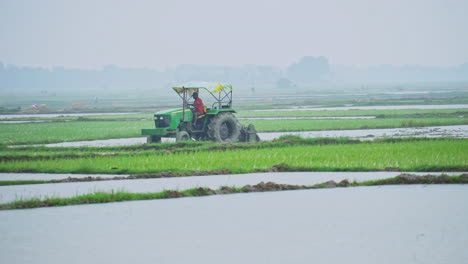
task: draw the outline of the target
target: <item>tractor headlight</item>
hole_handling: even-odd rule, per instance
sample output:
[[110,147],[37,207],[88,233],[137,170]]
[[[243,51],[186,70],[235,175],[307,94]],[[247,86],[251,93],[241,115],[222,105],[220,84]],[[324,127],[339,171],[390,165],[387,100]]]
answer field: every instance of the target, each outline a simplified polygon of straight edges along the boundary
[[155,119],[155,124],[156,128],[164,128],[169,127],[171,118],[170,116],[165,115],[163,116],[156,116]]

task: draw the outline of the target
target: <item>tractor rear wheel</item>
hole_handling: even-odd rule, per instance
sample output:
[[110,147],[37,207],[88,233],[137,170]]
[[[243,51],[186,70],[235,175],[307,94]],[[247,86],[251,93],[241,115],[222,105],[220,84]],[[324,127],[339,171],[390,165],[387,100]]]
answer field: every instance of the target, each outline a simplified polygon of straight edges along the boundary
[[187,133],[189,132],[183,131],[178,131],[176,137],[176,142],[183,141],[187,141],[191,140],[191,138],[189,134]]
[[221,113],[214,117],[208,125],[208,135],[210,139],[219,142],[237,142],[239,139],[241,129],[241,125],[235,117],[231,113],[225,112],[226,113]]

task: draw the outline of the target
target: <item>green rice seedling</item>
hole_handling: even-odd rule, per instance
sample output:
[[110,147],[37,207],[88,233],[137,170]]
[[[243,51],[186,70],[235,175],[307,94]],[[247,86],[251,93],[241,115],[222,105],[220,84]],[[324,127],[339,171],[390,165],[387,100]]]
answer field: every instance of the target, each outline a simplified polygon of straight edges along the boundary
[[61,173],[122,173],[179,172],[228,170],[234,173],[245,173],[259,171],[268,171],[274,166],[280,164],[287,164],[289,170],[318,171],[362,171],[396,169],[404,171],[446,171],[450,170],[459,171],[468,171],[468,140],[444,140],[389,142],[365,142],[353,144],[318,145],[291,144],[280,142],[281,146],[273,146],[265,148],[254,148],[226,150],[202,150],[191,152],[165,152],[145,153],[140,155],[97,156],[73,158],[58,158],[43,160],[13,160],[0,162],[0,172],[38,172]]
[[11,145],[20,144],[32,144],[90,140],[102,139],[119,138],[137,137],[141,136],[141,128],[150,127],[154,125],[152,121],[116,121],[112,122],[100,121],[92,121],[88,122],[72,122],[50,123],[28,123],[6,124],[0,124],[0,143]]
[[18,185],[22,185],[37,184],[41,184],[50,183],[50,181],[42,180],[22,180],[8,181],[4,181],[0,180],[0,186]]

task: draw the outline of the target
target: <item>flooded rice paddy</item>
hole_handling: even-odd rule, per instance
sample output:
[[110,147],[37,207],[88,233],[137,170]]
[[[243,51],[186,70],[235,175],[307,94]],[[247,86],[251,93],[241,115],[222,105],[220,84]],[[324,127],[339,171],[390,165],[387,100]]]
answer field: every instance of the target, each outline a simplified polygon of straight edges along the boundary
[[[468,185],[400,185],[396,186],[361,187],[239,194],[189,198],[128,202],[22,210],[0,211],[0,262],[5,263],[195,263],[434,263],[465,263],[468,258],[468,209]],[[0,202],[4,203],[18,199],[53,197],[67,197],[99,191],[158,192],[166,189],[181,190],[197,187],[216,189],[222,186],[241,186],[270,181],[283,184],[310,185],[332,180],[338,182],[344,179],[361,181],[394,177],[401,172],[279,172],[231,175],[215,175],[137,180],[125,180],[6,186],[0,186]],[[274,133],[259,133],[261,140],[271,140],[287,133],[305,137],[344,137],[366,139],[385,137],[445,137],[468,138],[468,126],[444,126],[438,127],[383,129],[342,130]],[[103,175],[0,173],[0,180],[43,180],[92,177],[113,177],[126,175]],[[117,146],[145,144],[146,137],[47,144],[47,146]],[[468,108],[468,105],[428,106],[432,109],[455,108]],[[298,108],[290,110],[345,110],[341,108]],[[427,109],[423,108],[396,108],[380,107],[348,109]]]
[[[335,138],[345,137],[350,138],[371,140],[375,138],[390,137],[443,137],[464,138],[468,138],[468,125],[458,125],[454,126],[440,126],[430,127],[408,128],[376,129],[339,130],[308,131],[296,132],[274,132],[258,133],[261,140],[272,140],[284,135],[297,135],[306,138],[326,137]],[[92,146],[96,147],[107,146],[115,146],[138,145],[146,143],[146,137],[139,137],[137,138],[129,138],[113,139],[86,141],[45,144],[45,146],[52,147],[77,147]],[[175,142],[174,138],[163,138],[162,142]]]
[[[307,119],[311,120],[326,119],[374,119],[377,117],[375,116],[335,116],[313,117],[298,117],[293,116],[289,117],[240,117],[237,119],[242,120],[300,120]],[[55,122],[52,120],[4,120],[0,120],[0,124],[4,124],[27,123],[36,123]],[[69,120],[63,120],[60,122],[67,122],[71,120]]]
[[115,174],[63,174],[43,173],[0,173],[0,180],[6,181],[27,180],[53,180],[66,179],[71,177],[74,178],[99,177],[106,178],[110,178],[120,176],[127,176],[129,175]]
[[[295,111],[300,110],[304,111],[341,110],[389,110],[412,109],[447,109],[468,108],[468,104],[453,104],[451,105],[398,105],[376,106],[348,106],[326,107],[321,107],[299,106],[289,108],[279,109],[265,109],[247,110],[250,111],[262,112],[265,111],[269,112],[276,111]],[[90,116],[99,115],[99,116],[106,115],[119,115],[132,114],[131,113],[120,113],[66,113],[44,114],[36,113],[38,114],[0,114],[0,119],[25,118],[42,118],[65,117]]]
[[240,194],[191,198],[129,202],[22,210],[0,211],[0,250],[2,263],[247,263],[400,263],[465,263],[468,258],[467,244],[468,232],[468,185],[412,185],[309,190]]
[[[112,139],[96,140],[86,141],[68,142],[54,143],[48,144],[44,144],[44,146],[51,147],[84,147],[89,146],[94,147],[117,146],[139,145],[143,144],[147,142],[147,137],[139,137],[137,138],[128,138]],[[164,138],[162,142],[175,142],[175,139],[170,139]],[[34,146],[39,146],[38,144]]]
[[7,121],[0,121],[0,123],[6,124],[10,124],[25,123],[42,123],[51,122],[53,121],[43,120],[32,120],[18,121],[11,120]]
[[299,117],[291,116],[289,117],[240,117],[237,119],[244,120],[290,120],[307,119],[311,119],[315,120],[322,119],[374,119],[377,117],[375,116],[333,116],[313,117]]
[[98,116],[105,115],[120,115],[131,114],[129,113],[113,113],[115,112],[109,113],[66,113],[46,114],[39,114],[41,113],[35,114],[4,114],[0,115],[0,119],[24,118],[45,118],[64,117],[70,117],[89,116],[93,116],[100,115]]
[[305,111],[339,110],[389,110],[412,109],[451,109],[464,108],[468,108],[468,104],[459,104],[457,105],[399,105],[377,106],[354,106],[332,107],[317,107],[301,106],[289,108],[281,109],[266,109],[250,110],[252,111],[256,111],[260,112],[265,111],[269,112],[274,111],[296,111],[300,110]]
[[[44,198],[49,197],[69,197],[101,191],[107,192],[116,191],[136,192],[140,193],[149,192],[159,192],[165,190],[182,190],[199,187],[207,187],[213,189],[217,189],[222,186],[239,187],[247,185],[254,185],[261,182],[273,182],[281,184],[302,185],[312,185],[332,180],[336,182],[346,179],[360,181],[380,179],[394,177],[402,173],[400,172],[279,172],[275,173],[261,173],[218,175],[164,178],[150,179],[142,179],[83,182],[43,184],[0,186],[0,203],[5,203],[20,199]],[[55,176],[52,174],[21,174],[15,175],[11,173],[5,174],[0,174],[0,180],[9,180],[20,179],[24,180],[39,179],[47,180],[54,179],[64,179],[71,176],[64,174],[59,174]],[[97,177],[100,175],[73,175],[72,177]],[[413,174],[423,175],[430,174],[438,175],[441,173],[410,173]],[[450,175],[458,175],[462,173],[450,173]],[[107,177],[115,176],[114,174]]]
[[374,129],[339,130],[308,131],[296,132],[281,132],[259,133],[260,140],[272,140],[284,135],[295,135],[307,138],[326,137],[337,138],[344,137],[358,139],[369,139],[387,137],[443,137],[464,138],[468,138],[468,125],[458,125],[454,126],[441,126],[427,127],[405,128]]

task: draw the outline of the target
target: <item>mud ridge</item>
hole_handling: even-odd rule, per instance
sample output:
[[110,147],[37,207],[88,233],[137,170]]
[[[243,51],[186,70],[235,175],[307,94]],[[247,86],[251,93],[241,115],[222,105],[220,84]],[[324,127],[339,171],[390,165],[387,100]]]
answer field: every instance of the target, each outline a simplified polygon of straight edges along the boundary
[[183,172],[185,173],[179,172],[164,172],[154,173],[134,174],[127,176],[103,177],[91,177],[93,176],[76,178],[74,177],[69,177],[64,179],[50,180],[50,183],[60,183],[83,182],[100,181],[121,180],[144,179],[162,178],[179,177],[197,176],[212,175],[216,175],[231,174],[231,170],[216,170],[212,171],[197,171]]
[[64,159],[74,159],[94,157],[102,157],[117,156],[120,154],[115,153],[112,153],[108,154],[97,154],[75,155],[64,155],[58,156],[54,155],[46,156],[48,155],[32,156],[6,156],[0,157],[0,162],[19,161],[30,161],[43,160]]

